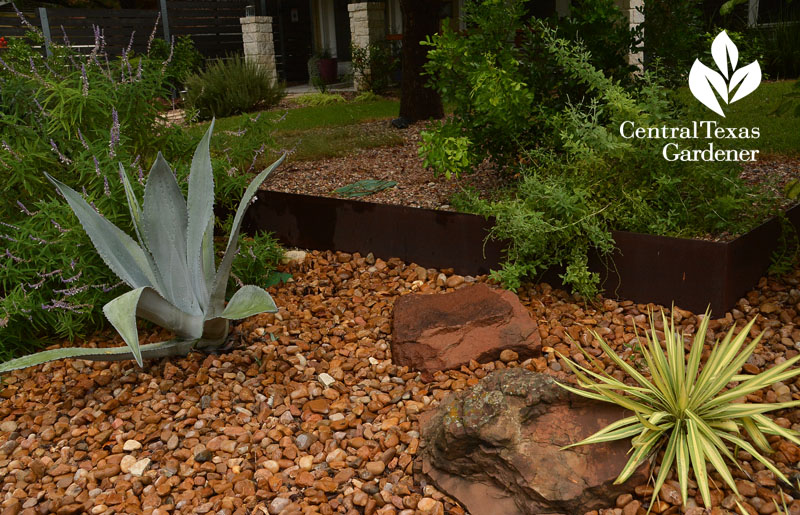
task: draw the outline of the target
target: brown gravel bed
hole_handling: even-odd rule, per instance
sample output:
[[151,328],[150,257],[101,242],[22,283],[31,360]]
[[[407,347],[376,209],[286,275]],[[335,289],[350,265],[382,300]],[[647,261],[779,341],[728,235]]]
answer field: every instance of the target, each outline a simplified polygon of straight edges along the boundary
[[452,196],[466,187],[471,187],[482,193],[487,193],[495,190],[505,184],[503,174],[487,163],[480,165],[475,172],[458,179],[448,179],[443,176],[435,176],[433,172],[423,166],[423,159],[418,155],[419,133],[427,122],[418,122],[405,129],[390,128],[388,120],[381,120],[358,125],[366,132],[383,131],[395,131],[403,135],[405,142],[401,145],[358,150],[347,156],[322,160],[290,162],[271,174],[262,187],[269,190],[341,198],[332,191],[364,179],[392,180],[398,183],[396,187],[362,198],[371,202],[435,209],[451,210],[449,203]]
[[[314,252],[301,264],[292,266],[294,281],[270,289],[281,311],[249,318],[232,329],[239,348],[219,356],[194,353],[186,358],[151,362],[142,371],[132,362],[106,363],[66,360],[11,373],[0,395],[0,514],[207,513],[232,514],[465,514],[463,508],[428,484],[419,473],[419,414],[436,406],[447,393],[468,388],[493,369],[523,367],[563,378],[567,377],[555,351],[583,359],[567,336],[581,342],[603,361],[609,374],[621,375],[601,353],[588,331],[595,330],[620,352],[631,358],[635,327],[643,331],[650,306],[602,298],[590,308],[545,284],[527,287],[518,294],[539,325],[546,355],[520,363],[498,361],[435,374],[434,381],[424,383],[416,372],[392,364],[389,346],[393,303],[398,296],[418,292],[437,293],[487,278],[460,277],[447,270],[426,269],[394,259],[386,261],[342,253]],[[798,354],[800,335],[800,268],[780,279],[764,279],[730,311],[709,322],[714,337],[758,314],[756,330],[766,330],[765,338],[744,369],[754,374]],[[732,470],[751,514],[769,514],[779,493],[773,474],[740,450],[738,456],[744,471]],[[728,490],[713,490],[714,508],[705,513],[693,488],[687,507],[677,507],[675,482],[667,482],[653,513],[728,514],[735,508]],[[775,464],[789,475],[798,474],[800,448],[773,436]],[[635,496],[622,496],[603,515],[642,515],[651,490],[642,486]],[[751,402],[800,399],[800,380],[790,384],[777,384],[750,397]],[[690,334],[698,324],[697,315],[675,308],[675,321]],[[780,425],[800,430],[800,409],[774,414]],[[793,515],[800,513],[800,500],[785,496]],[[89,344],[108,344],[100,335]],[[157,341],[155,334],[143,339]]]

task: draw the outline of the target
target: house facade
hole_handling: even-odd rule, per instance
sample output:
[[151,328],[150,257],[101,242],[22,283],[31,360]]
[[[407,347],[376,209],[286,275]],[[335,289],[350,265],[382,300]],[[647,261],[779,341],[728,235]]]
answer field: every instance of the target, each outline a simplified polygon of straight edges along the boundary
[[[399,0],[388,0],[364,2],[349,0],[280,0],[268,3],[267,14],[272,17],[275,28],[275,51],[278,56],[278,67],[281,78],[290,83],[308,81],[307,61],[312,55],[326,52],[337,59],[339,75],[350,72],[350,53],[351,43],[360,46],[382,40],[400,40],[402,36],[402,17]],[[569,13],[570,0],[546,0],[542,1],[529,1],[527,7],[531,15],[546,17],[556,14],[563,17]],[[462,18],[464,0],[450,0],[442,2],[440,17],[450,19],[454,29],[464,28]],[[632,26],[642,22],[644,16],[636,9],[642,5],[642,0],[615,0]],[[641,54],[628,56],[631,63],[636,64],[641,62]]]

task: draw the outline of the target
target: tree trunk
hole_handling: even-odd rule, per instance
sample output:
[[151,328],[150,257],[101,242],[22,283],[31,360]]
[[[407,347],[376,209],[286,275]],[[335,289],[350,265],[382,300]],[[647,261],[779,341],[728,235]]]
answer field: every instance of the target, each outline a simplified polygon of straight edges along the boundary
[[440,21],[439,17],[441,2],[437,0],[400,0],[403,28],[402,51],[402,74],[400,112],[400,116],[412,121],[443,118],[443,112],[441,99],[437,92],[425,86],[429,77],[423,74],[423,66],[426,62],[429,47],[419,45],[426,37],[437,33],[440,27]]

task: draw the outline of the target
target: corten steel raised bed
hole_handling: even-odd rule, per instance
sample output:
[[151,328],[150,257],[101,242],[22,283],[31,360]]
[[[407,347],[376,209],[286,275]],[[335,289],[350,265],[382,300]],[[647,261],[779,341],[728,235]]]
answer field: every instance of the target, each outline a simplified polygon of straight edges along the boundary
[[[245,232],[272,231],[284,245],[301,248],[366,253],[385,258],[395,257],[427,267],[450,268],[462,275],[479,275],[498,267],[502,259],[504,243],[485,239],[493,222],[476,215],[341,199],[259,190],[255,204],[248,210],[244,223]],[[596,256],[590,260],[590,269],[601,274],[603,290],[607,296],[666,305],[673,304],[698,313],[710,306],[714,313],[725,312],[765,274],[779,237],[780,227],[778,220],[771,220],[729,243],[675,238],[620,231],[613,232],[617,250],[604,260]],[[800,205],[786,212],[796,230],[800,225]],[[558,272],[552,269],[542,277],[549,282],[558,282]]]

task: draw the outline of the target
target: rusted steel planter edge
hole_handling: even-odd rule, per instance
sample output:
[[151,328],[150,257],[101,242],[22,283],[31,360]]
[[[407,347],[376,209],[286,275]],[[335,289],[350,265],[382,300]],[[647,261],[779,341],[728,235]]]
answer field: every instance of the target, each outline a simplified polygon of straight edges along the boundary
[[[366,253],[385,258],[395,257],[427,267],[450,268],[462,275],[480,275],[498,267],[503,255],[504,243],[486,239],[493,222],[476,215],[351,200],[259,190],[258,197],[245,216],[244,229],[249,235],[259,231],[272,231],[284,245],[301,248]],[[779,222],[773,219],[730,242],[716,242],[668,237],[621,231],[613,231],[617,251],[605,261],[594,255],[590,261],[590,269],[600,273],[605,294],[612,297],[669,305],[673,304],[700,313],[710,306],[713,312],[721,313],[731,308],[741,296],[754,286],[767,269],[780,232]],[[797,230],[800,226],[800,205],[787,210],[787,216]],[[543,275],[548,282],[558,282],[558,271],[552,270]]]

